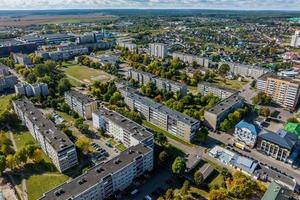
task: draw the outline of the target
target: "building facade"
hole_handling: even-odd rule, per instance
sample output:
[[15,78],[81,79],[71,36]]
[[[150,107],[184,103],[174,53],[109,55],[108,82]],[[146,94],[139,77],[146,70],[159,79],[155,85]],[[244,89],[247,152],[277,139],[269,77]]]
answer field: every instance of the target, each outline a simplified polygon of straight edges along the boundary
[[167,57],[167,46],[165,44],[159,43],[151,43],[150,45],[149,43],[149,48],[150,56],[155,57],[163,58]]
[[201,95],[206,95],[210,93],[211,93],[215,96],[219,97],[221,99],[225,99],[238,92],[233,90],[222,88],[221,88],[211,83],[206,82],[202,82],[198,84],[198,90]]
[[80,116],[86,119],[91,119],[92,117],[92,113],[97,110],[98,106],[98,102],[95,100],[77,91],[73,90],[69,91],[66,91],[64,95],[65,101],[70,107],[73,110],[79,114],[79,116]]
[[80,55],[87,54],[89,51],[87,47],[75,46],[69,46],[67,47],[58,47],[56,51],[37,51],[35,52],[37,56],[42,58],[45,59],[51,59],[56,61],[59,60],[63,60],[73,58],[76,56]]
[[281,77],[271,73],[269,73],[262,76],[257,79],[257,86],[256,86],[258,90],[262,91],[272,98],[272,100],[285,108],[286,108],[290,110],[295,110],[299,101],[300,89],[300,80],[291,78]]
[[187,63],[191,64],[195,62],[196,63],[201,66],[206,67],[204,68],[209,68],[215,65],[209,58],[205,57],[201,57],[189,54],[182,53],[178,52],[174,52],[172,55],[173,58],[176,58],[186,63]]
[[32,61],[29,57],[28,55],[24,54],[16,53],[18,54],[13,54],[13,56],[15,63],[21,64],[25,66],[30,66],[32,65]]
[[49,92],[48,91],[48,85],[45,83],[30,84],[26,83],[19,83],[15,85],[15,90],[16,94],[24,95],[25,96],[30,97],[34,96],[34,97],[42,95],[43,96],[48,96]]
[[239,142],[243,142],[243,143],[252,148],[254,147],[259,133],[260,133],[260,128],[255,125],[242,120],[237,125],[236,123],[235,129],[233,135],[235,139]]
[[245,101],[242,97],[237,94],[234,94],[229,97],[225,99],[224,99],[217,104],[211,108],[205,111],[204,114],[205,122],[208,127],[214,130],[217,130],[219,127],[221,122],[227,117],[229,113],[234,111],[236,109],[240,108],[244,106]]
[[18,80],[16,76],[11,74],[8,67],[0,63],[0,93],[13,90],[15,85],[16,85]]
[[76,149],[74,145],[66,135],[56,128],[53,122],[48,119],[26,98],[22,98],[13,102],[13,106],[16,113],[25,126],[26,126],[33,137],[37,142],[43,150],[51,159],[53,163],[57,168],[58,170],[62,172],[78,164]]
[[298,32],[297,30],[293,36],[292,35],[290,46],[295,48],[299,48],[300,46],[300,30],[298,30]]

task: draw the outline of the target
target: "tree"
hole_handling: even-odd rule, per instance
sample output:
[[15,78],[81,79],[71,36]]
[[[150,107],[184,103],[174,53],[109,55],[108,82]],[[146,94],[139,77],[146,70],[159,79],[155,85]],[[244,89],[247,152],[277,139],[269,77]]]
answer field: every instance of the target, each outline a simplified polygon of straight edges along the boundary
[[91,143],[90,139],[85,136],[79,136],[76,141],[75,143],[76,147],[78,147],[81,151],[85,153],[89,152],[90,143]]
[[166,191],[166,196],[165,194],[166,200],[173,200],[174,196],[173,190],[170,188]]
[[294,123],[299,123],[298,119],[296,117],[292,117],[288,119],[287,122]]
[[185,171],[186,168],[186,164],[183,158],[178,156],[174,161],[172,165],[172,169],[173,173],[182,176]]
[[167,137],[163,134],[161,133],[156,133],[155,135],[154,133],[154,138],[156,142],[160,145],[165,145],[168,141]]
[[161,153],[160,151],[159,158],[159,159],[161,163],[165,163],[167,161],[168,157],[168,155],[166,151],[162,151]]
[[37,148],[36,150],[35,148],[32,158],[35,163],[40,163],[43,159],[43,153],[41,149]]
[[199,170],[195,172],[194,176],[194,180],[196,184],[197,186],[198,184],[198,186],[202,184],[203,180],[203,175],[201,171]]
[[221,189],[214,189],[209,192],[208,197],[209,200],[223,200],[227,199],[227,191],[223,188],[219,188]]
[[23,149],[18,150],[15,154],[14,156],[17,164],[19,165],[21,164],[25,164],[27,161],[27,157],[28,159],[26,148],[21,148]]
[[117,105],[119,102],[120,101],[122,100],[122,96],[121,96],[120,92],[116,91],[117,92],[114,92],[109,101],[110,104],[113,105]]
[[227,64],[223,64],[219,67],[218,72],[221,76],[225,76],[229,71],[230,70],[230,66]]
[[268,105],[270,104],[272,99],[263,92],[259,92],[252,100],[253,104],[258,105]]
[[6,158],[6,164],[8,168],[13,169],[16,167],[16,162],[15,157],[11,154],[9,154]]
[[253,88],[255,88],[256,84],[256,82],[258,81],[254,80],[252,81],[250,86]]
[[187,180],[185,180],[181,189],[181,193],[185,195],[189,193],[188,192],[190,187],[190,182]]
[[270,114],[270,109],[266,107],[261,107],[259,110],[259,115],[263,116],[264,117],[268,117]]
[[0,174],[1,176],[6,167],[6,160],[5,156],[1,155],[0,156]]
[[65,93],[63,92],[65,92],[70,90],[72,86],[68,79],[67,78],[63,78],[59,80],[58,86],[58,90],[61,95]]
[[160,196],[160,197],[157,198],[157,200],[164,200],[164,198]]

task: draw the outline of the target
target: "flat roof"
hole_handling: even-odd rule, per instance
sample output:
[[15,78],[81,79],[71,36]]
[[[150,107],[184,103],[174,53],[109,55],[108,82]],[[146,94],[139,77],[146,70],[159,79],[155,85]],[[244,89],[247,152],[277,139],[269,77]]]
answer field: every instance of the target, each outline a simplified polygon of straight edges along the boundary
[[150,137],[152,137],[152,133],[146,130],[146,128],[131,120],[125,117],[118,113],[105,108],[102,108],[94,112],[95,113],[98,115],[104,116],[104,117],[109,119],[110,120],[114,123],[120,126],[124,129],[128,131],[131,135],[139,141],[142,141]]
[[288,190],[289,189],[284,188],[277,183],[273,181],[274,182],[271,182],[267,190],[261,200],[289,200],[292,194],[292,191]]
[[43,115],[41,111],[36,108],[31,101],[30,101],[25,97],[22,98],[14,101],[17,107],[23,111],[25,116],[36,126],[37,126],[40,132],[50,144],[57,152],[64,150],[70,147],[74,147],[74,145],[68,137],[62,132],[56,128],[54,123]]
[[217,115],[221,113],[230,108],[236,104],[244,100],[243,97],[242,97],[237,94],[234,94],[229,97],[221,101],[217,104],[211,108],[206,111],[210,111],[208,112],[213,113]]
[[90,97],[79,92],[75,90],[71,90],[64,93],[68,95],[69,95],[77,99],[77,101],[78,101],[84,104],[90,103],[95,101],[97,100],[95,100]]
[[[97,184],[101,182],[104,178],[117,172],[121,169],[137,159],[139,157],[148,153],[153,150],[147,147],[142,144],[137,145],[129,148],[116,157],[102,164],[99,164],[89,170],[84,174],[74,179],[68,181],[59,186],[44,194],[45,195],[39,199],[44,200],[65,200],[75,196],[87,190]],[[56,193],[58,191],[63,191],[61,195],[57,196]]]

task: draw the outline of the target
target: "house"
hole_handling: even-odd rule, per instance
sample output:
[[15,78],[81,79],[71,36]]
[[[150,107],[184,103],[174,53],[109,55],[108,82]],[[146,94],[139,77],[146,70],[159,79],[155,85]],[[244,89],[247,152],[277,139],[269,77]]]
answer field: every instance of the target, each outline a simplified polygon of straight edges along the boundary
[[283,187],[277,183],[273,181],[274,182],[271,182],[267,190],[261,200],[290,200],[292,195],[292,191]]
[[288,132],[284,130],[280,130],[276,133],[269,132],[267,131],[263,131],[259,133],[257,141],[257,149],[263,153],[281,161],[287,162],[288,158],[295,149],[295,145],[296,145],[298,139],[296,135]]
[[254,147],[259,133],[261,131],[260,128],[255,125],[245,121],[246,120],[242,120],[237,124],[236,124],[233,136],[237,140],[244,143],[248,146],[252,148]]

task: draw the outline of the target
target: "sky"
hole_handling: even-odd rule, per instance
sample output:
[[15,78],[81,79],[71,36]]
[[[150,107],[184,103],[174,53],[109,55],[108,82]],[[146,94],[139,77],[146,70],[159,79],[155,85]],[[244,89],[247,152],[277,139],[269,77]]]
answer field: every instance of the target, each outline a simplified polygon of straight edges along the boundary
[[225,9],[248,10],[300,10],[300,0],[0,0],[0,10],[13,10],[26,9],[30,10],[41,9],[109,9],[113,8],[117,9],[122,8],[139,8],[143,9],[147,8],[154,9],[172,8],[177,9],[183,8],[204,9]]

